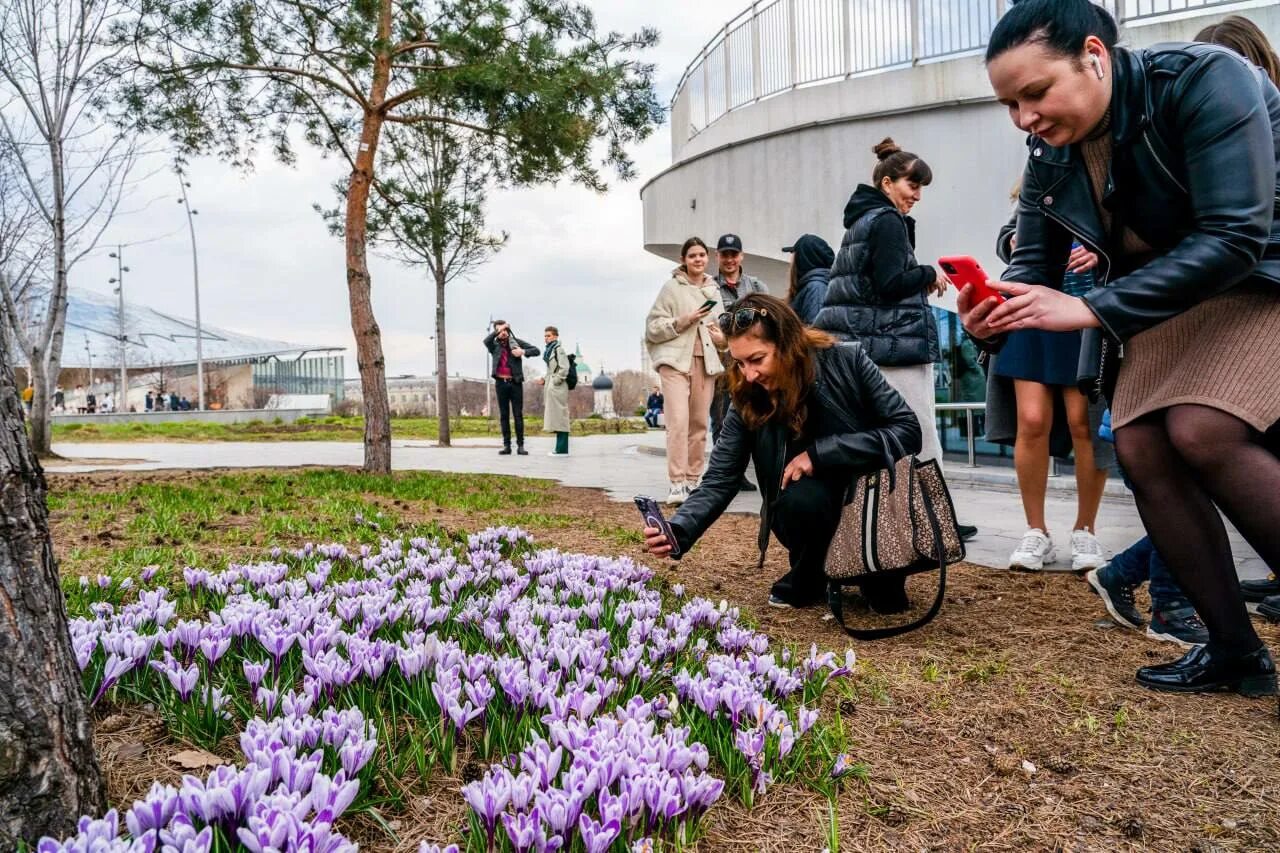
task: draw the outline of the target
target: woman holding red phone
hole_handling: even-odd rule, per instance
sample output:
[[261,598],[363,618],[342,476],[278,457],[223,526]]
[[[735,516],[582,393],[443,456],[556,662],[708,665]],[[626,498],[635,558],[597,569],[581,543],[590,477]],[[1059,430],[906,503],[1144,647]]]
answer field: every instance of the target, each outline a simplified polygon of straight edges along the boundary
[[[1269,565],[1280,565],[1280,459],[1266,447],[1264,435],[1280,418],[1280,223],[1276,218],[1280,113],[1280,92],[1259,68],[1222,47],[1182,42],[1136,51],[1118,47],[1115,20],[1088,0],[1022,0],[995,27],[985,56],[993,89],[1018,127],[1032,135],[1017,219],[1017,244],[1005,277],[1006,302],[974,304],[963,291],[957,304],[967,332],[993,350],[1017,330],[1084,331],[1081,379],[1110,400],[1117,449],[1149,536],[1207,627],[1211,641],[1172,663],[1138,669],[1137,681],[1150,689],[1179,692],[1232,691],[1251,696],[1275,694],[1277,668],[1246,612],[1221,510]],[[1068,262],[1073,235],[1100,256],[1100,287],[1075,297],[1055,287]]]

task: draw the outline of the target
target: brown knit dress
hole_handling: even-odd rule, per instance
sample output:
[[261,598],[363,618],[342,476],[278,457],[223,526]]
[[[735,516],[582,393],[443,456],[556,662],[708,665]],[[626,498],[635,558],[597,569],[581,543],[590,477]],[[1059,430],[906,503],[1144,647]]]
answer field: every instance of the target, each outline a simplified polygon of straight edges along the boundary
[[[1113,429],[1122,427],[1148,415],[1176,405],[1195,404],[1227,412],[1263,432],[1280,419],[1280,284],[1252,278],[1127,340],[1111,405]],[[1096,135],[1081,144],[1103,226],[1110,233],[1110,214],[1100,203],[1112,155],[1112,137],[1107,116]],[[1127,227],[1123,232],[1121,254],[1127,258],[1151,253],[1151,248]]]

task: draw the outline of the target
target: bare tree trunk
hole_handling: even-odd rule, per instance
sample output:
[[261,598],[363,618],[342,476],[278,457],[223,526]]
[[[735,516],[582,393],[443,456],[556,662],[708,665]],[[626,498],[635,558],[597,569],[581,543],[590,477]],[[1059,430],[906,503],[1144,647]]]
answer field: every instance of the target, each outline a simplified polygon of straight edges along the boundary
[[46,487],[41,468],[28,443],[8,349],[0,349],[0,849],[14,849],[23,841],[33,844],[42,836],[63,837],[73,832],[80,814],[101,814],[106,808],[104,783],[93,751],[90,719],[68,633],[66,612],[47,524]]
[[361,378],[365,424],[365,456],[363,469],[370,473],[387,474],[391,472],[391,442],[390,411],[385,379],[385,361],[379,328],[371,305],[371,281],[367,261],[367,227],[368,204],[377,148],[385,118],[382,109],[390,79],[391,59],[387,52],[391,34],[391,0],[382,0],[378,30],[378,44],[382,45],[375,61],[369,111],[365,112],[360,141],[348,191],[345,230],[347,273],[352,328],[356,342],[357,362]]
[[447,447],[451,446],[450,414],[448,392],[445,292],[446,284],[443,257],[438,253],[435,267],[436,289],[436,347],[438,434],[438,442],[440,446]]

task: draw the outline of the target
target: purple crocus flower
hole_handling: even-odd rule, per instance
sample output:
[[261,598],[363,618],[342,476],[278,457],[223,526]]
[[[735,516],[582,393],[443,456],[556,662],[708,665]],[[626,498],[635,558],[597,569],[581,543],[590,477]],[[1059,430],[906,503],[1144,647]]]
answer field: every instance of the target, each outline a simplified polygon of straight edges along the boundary
[[265,676],[268,669],[268,664],[264,662],[256,662],[246,659],[242,664],[244,674],[249,684],[251,689],[256,689],[261,683]]
[[621,830],[620,822],[616,820],[611,820],[601,824],[589,818],[585,813],[579,816],[578,827],[587,853],[606,853],[614,840],[619,834]]
[[521,812],[514,814],[505,812],[500,816],[508,838],[517,853],[528,853],[534,846],[538,826],[541,822],[541,818],[536,809],[530,814]]
[[107,659],[104,669],[102,680],[90,704],[95,705],[110,687],[112,687],[119,678],[134,668],[137,663],[130,657],[121,657],[115,654],[110,654]]

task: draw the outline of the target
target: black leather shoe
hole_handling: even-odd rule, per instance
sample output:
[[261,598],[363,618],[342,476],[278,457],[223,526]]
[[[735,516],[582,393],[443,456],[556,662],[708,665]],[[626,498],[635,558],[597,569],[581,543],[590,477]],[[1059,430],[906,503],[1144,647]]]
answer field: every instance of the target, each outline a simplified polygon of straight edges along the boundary
[[739,483],[739,491],[744,492],[754,492],[758,491],[758,487],[744,476]]
[[1177,661],[1167,664],[1140,668],[1135,676],[1139,684],[1153,690],[1188,693],[1199,692],[1233,691],[1245,696],[1254,697],[1275,695],[1277,688],[1276,668],[1267,648],[1263,646],[1245,655],[1236,654],[1229,657],[1207,645],[1194,648]]
[[499,455],[512,455],[512,450],[509,445],[504,447],[499,451]]
[[1265,599],[1272,596],[1280,596],[1280,579],[1273,573],[1264,579],[1244,580],[1239,583],[1245,602],[1261,602]]
[[1259,614],[1269,621],[1275,623],[1280,623],[1280,595],[1274,595],[1264,599],[1258,606],[1257,610]]
[[967,542],[975,538],[978,533],[978,528],[975,526],[961,524],[957,524],[957,529],[963,542]]

